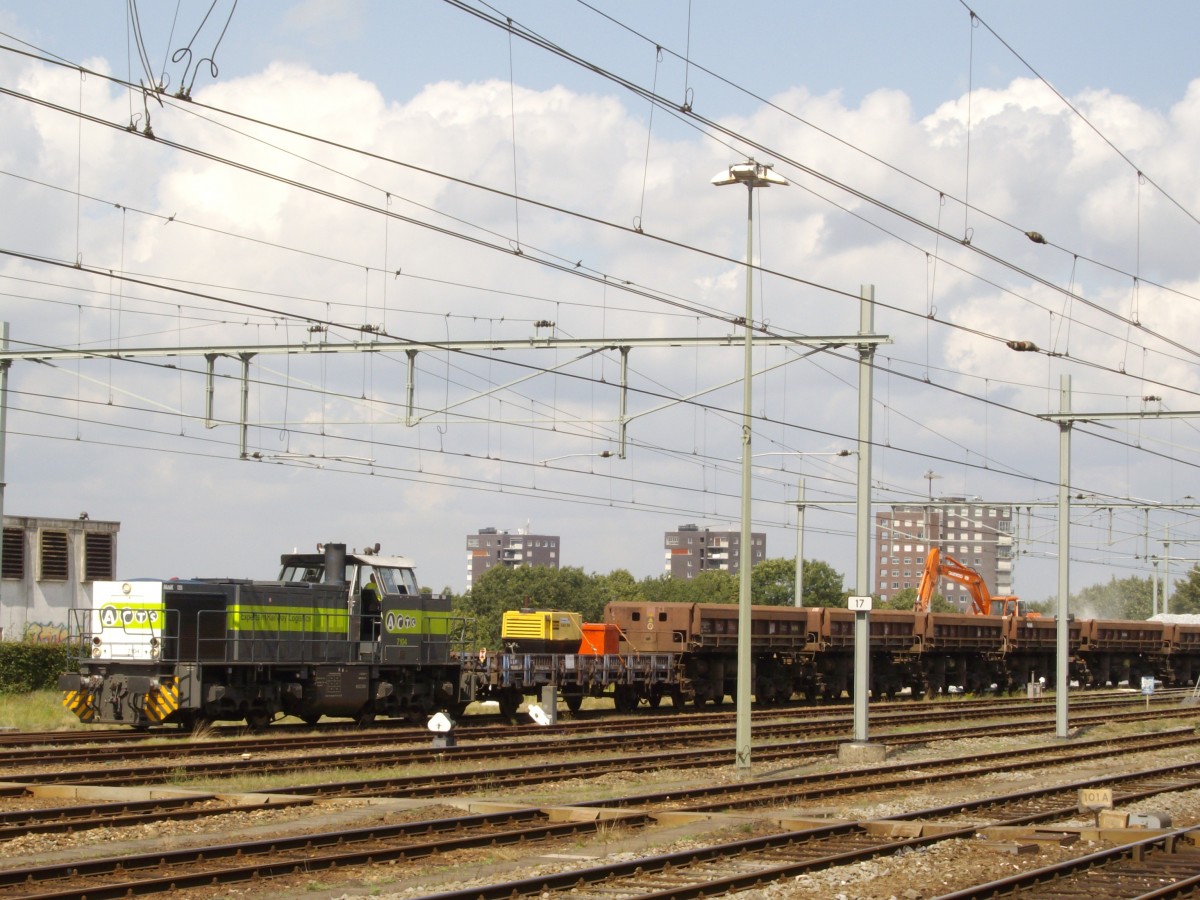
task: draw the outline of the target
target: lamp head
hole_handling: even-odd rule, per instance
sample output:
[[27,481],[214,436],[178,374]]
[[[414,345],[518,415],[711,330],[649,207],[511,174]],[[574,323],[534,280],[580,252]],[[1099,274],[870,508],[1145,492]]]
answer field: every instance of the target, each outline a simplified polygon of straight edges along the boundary
[[774,172],[772,164],[761,164],[752,159],[744,163],[734,164],[719,172],[711,179],[711,183],[716,186],[722,186],[730,184],[742,183],[751,188],[758,187],[765,187],[773,185],[786,186],[789,182],[782,176]]

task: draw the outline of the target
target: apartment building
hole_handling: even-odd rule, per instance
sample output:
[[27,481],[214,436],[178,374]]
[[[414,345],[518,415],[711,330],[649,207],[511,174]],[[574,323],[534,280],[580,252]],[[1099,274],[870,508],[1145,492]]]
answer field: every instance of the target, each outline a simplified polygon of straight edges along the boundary
[[505,531],[492,527],[486,527],[466,536],[467,564],[467,589],[486,571],[493,566],[502,565],[510,567],[535,566],[559,567],[559,535],[537,535],[529,533],[528,529],[518,529],[514,532]]
[[[1013,593],[1013,507],[962,497],[938,497],[922,503],[896,505],[875,514],[875,594],[884,601],[904,589],[918,586],[929,548],[934,546],[980,574],[992,595],[1005,596]],[[963,610],[970,606],[970,594],[963,586],[942,580],[936,590]]]
[[[694,524],[679,525],[678,530],[664,533],[665,562],[664,569],[672,578],[687,579],[706,569],[725,570],[735,574],[739,572],[742,559],[740,531],[718,531],[700,527]],[[750,566],[766,559],[766,537],[764,533],[751,533]]]

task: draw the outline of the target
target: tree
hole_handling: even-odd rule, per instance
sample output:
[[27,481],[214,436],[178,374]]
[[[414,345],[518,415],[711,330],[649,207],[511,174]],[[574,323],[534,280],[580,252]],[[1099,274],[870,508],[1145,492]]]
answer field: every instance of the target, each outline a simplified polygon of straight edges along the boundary
[[1195,565],[1189,572],[1186,579],[1176,584],[1170,600],[1170,607],[1168,612],[1182,614],[1193,614],[1200,613],[1200,565]]
[[[911,587],[900,590],[889,599],[878,604],[878,608],[904,610],[911,610],[915,608],[918,595],[917,589]],[[934,612],[957,612],[958,610],[956,606],[939,593],[934,593],[931,598],[930,609]]]
[[688,582],[694,603],[737,603],[739,599],[739,578],[727,570],[709,569],[700,572]]
[[648,601],[656,603],[677,602],[691,602],[692,594],[689,581],[682,579],[676,579],[665,573],[659,576],[643,578],[637,585],[639,597]]
[[794,605],[795,585],[795,560],[786,558],[765,559],[752,567],[751,574],[751,582],[753,602],[757,604],[788,606]]
[[1144,620],[1151,615],[1153,586],[1149,578],[1128,577],[1120,580],[1113,577],[1108,583],[1093,585],[1083,589],[1071,598],[1070,610],[1081,618],[1123,619]]
[[[776,558],[765,560],[755,565],[751,572],[752,597],[755,604],[790,606],[795,604],[795,558]],[[803,606],[827,606],[845,607],[847,603],[843,583],[843,576],[826,563],[819,560],[805,559],[803,565]]]
[[848,595],[843,585],[843,575],[825,561],[805,559],[803,566],[803,600],[805,606],[846,607]]
[[477,639],[482,646],[496,647],[500,645],[501,622],[504,611],[524,608],[551,609],[579,612],[588,621],[601,621],[604,603],[594,585],[595,579],[576,567],[553,568],[540,566],[510,568],[505,566],[494,566],[483,574],[466,594],[459,598],[454,608],[457,612],[474,621]]

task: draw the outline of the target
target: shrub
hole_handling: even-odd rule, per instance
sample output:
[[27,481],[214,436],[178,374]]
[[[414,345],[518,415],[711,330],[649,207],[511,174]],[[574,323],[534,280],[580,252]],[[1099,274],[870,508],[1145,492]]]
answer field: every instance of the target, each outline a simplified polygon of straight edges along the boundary
[[31,691],[57,689],[59,676],[73,667],[67,644],[49,644],[26,642],[0,642],[0,693],[23,693]]

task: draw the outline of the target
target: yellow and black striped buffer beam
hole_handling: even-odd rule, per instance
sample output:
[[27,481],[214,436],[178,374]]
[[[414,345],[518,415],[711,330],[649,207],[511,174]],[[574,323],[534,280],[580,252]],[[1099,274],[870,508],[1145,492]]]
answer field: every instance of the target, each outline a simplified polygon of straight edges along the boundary
[[156,723],[161,723],[179,708],[180,696],[178,681],[174,676],[163,680],[159,686],[147,693],[143,708],[147,718]]
[[85,690],[69,690],[63,692],[62,705],[74,714],[83,722],[91,722],[96,714],[95,708],[91,703],[91,693]]

